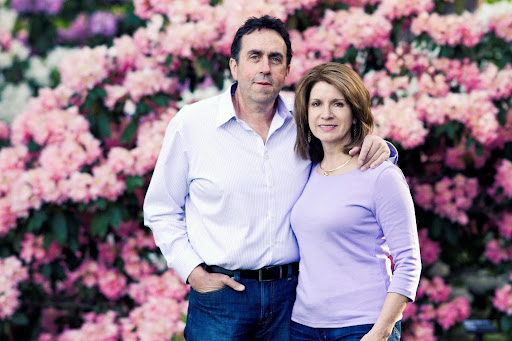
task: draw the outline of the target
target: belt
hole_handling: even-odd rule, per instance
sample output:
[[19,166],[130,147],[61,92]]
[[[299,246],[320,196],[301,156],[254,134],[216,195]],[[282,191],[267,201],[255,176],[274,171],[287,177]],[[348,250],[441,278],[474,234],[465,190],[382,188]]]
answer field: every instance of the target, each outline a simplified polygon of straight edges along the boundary
[[240,278],[252,279],[256,279],[260,282],[273,281],[282,279],[287,277],[291,274],[298,273],[299,269],[299,262],[295,262],[289,264],[264,267],[258,270],[230,270],[214,265],[205,265],[204,267],[207,272],[214,273],[219,273],[234,277],[237,272]]

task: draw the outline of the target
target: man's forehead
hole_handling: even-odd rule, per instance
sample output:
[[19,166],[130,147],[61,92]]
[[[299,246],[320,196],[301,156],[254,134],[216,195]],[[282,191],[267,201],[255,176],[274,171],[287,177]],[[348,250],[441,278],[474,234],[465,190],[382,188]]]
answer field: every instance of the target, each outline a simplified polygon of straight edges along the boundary
[[[272,50],[272,52],[283,52],[286,51],[286,45],[283,38],[279,35],[276,31],[267,29],[262,29],[260,30],[256,30],[242,37],[242,49],[247,51],[252,50],[258,50],[263,52]],[[275,51],[277,48],[282,49],[282,51]]]

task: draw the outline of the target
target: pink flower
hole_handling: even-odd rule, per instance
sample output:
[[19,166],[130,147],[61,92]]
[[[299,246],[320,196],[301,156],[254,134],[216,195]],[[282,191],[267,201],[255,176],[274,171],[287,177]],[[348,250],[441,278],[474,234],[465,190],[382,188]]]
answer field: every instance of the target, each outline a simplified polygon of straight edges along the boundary
[[427,278],[422,278],[418,290],[418,296],[425,294],[429,296],[431,301],[435,303],[446,301],[448,299],[451,292],[451,286],[445,285],[442,278],[436,276],[430,282]]
[[127,75],[123,85],[127,90],[132,99],[137,102],[142,96],[155,94],[160,91],[165,92],[171,91],[174,84],[172,78],[167,78],[161,70],[147,68],[142,70],[130,72]]
[[58,337],[57,341],[83,341],[87,340],[108,341],[115,341],[120,339],[120,328],[115,321],[117,313],[112,311],[110,311],[105,314],[99,315],[92,313],[84,315],[85,323],[78,329],[70,329],[66,330]]
[[497,264],[501,263],[502,261],[506,261],[510,259],[510,257],[506,249],[501,247],[500,243],[498,240],[494,239],[487,243],[485,252],[484,253],[485,255],[492,263]]
[[509,241],[512,237],[512,213],[508,212],[504,212],[501,217],[497,222],[499,228],[500,236]]
[[8,140],[9,138],[10,133],[9,132],[9,127],[6,122],[4,122],[0,121],[0,140]]
[[84,89],[91,89],[107,77],[110,69],[111,61],[108,59],[106,46],[99,46],[92,49],[88,47],[84,47],[68,57],[60,64],[59,69],[61,76],[61,80],[62,84],[71,88],[77,91]]
[[503,189],[504,194],[508,197],[512,198],[512,162],[504,158],[498,165],[496,169],[495,182],[494,187],[501,188]]
[[375,118],[376,127],[374,134],[381,136],[385,138],[390,138],[400,142],[405,149],[417,147],[423,143],[428,132],[414,108],[415,102],[413,98],[404,98],[397,102],[389,98],[386,98],[383,105],[371,108]]
[[98,283],[100,291],[110,300],[114,300],[118,299],[125,294],[126,284],[126,277],[114,269],[107,269],[100,267],[98,273]]
[[467,318],[470,314],[471,310],[470,306],[466,297],[458,297],[449,302],[447,302],[440,305],[437,310],[437,321],[441,326],[445,331],[452,326],[457,322],[460,322]]
[[489,30],[494,31],[497,36],[503,39],[507,42],[512,42],[512,18],[510,13],[501,13],[493,16],[489,21]]
[[495,295],[492,299],[493,306],[500,311],[504,312],[508,315],[512,315],[512,286],[509,284],[507,284],[502,287],[495,290]]
[[429,265],[433,263],[438,259],[440,251],[439,243],[433,241],[428,238],[428,229],[421,229],[418,234],[419,236],[419,240],[421,248],[421,255],[422,261],[425,265]]
[[3,259],[0,258],[0,272],[3,276],[0,276],[0,319],[3,320],[13,315],[19,306],[19,299],[20,294],[18,287],[19,282],[25,281],[28,277],[28,273],[26,268],[22,266],[22,264],[15,256],[11,256]]

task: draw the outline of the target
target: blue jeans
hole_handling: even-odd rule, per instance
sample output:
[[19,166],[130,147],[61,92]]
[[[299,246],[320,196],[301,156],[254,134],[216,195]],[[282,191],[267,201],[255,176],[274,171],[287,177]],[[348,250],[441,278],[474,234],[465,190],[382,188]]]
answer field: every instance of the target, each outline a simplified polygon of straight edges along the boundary
[[[373,324],[369,324],[338,328],[313,328],[291,321],[291,341],[358,341],[367,333],[368,333],[373,326]],[[399,341],[401,336],[401,321],[397,321],[388,340],[389,341]]]
[[184,334],[187,341],[250,341],[255,340],[290,341],[290,329],[291,313],[295,299],[295,293],[297,282],[296,274],[280,280],[259,283],[258,280],[233,278],[245,286],[245,290],[241,292],[235,291],[228,286],[215,291],[206,293],[200,293],[192,289],[190,293],[187,320]]

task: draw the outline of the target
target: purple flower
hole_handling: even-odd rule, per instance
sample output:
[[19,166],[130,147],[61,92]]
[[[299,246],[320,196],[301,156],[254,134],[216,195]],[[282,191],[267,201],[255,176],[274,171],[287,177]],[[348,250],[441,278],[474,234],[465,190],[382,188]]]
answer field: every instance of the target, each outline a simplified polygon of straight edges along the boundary
[[53,14],[51,15],[57,14],[60,10],[62,6],[63,0],[11,0],[11,7],[17,11],[21,13],[22,12],[42,13]]
[[34,11],[37,12],[45,13],[54,15],[58,13],[61,9],[63,0],[35,0],[34,3]]
[[117,31],[117,23],[116,19],[113,14],[107,11],[98,11],[91,16],[89,25],[91,33],[94,35],[102,35],[108,37],[114,36]]
[[33,5],[32,0],[12,0],[11,3],[11,8],[15,10],[20,13],[25,12],[31,12],[33,9]]
[[89,21],[87,15],[83,13],[77,16],[77,17],[68,29],[59,29],[58,34],[60,41],[73,42],[83,42],[88,39],[91,35],[89,29]]

